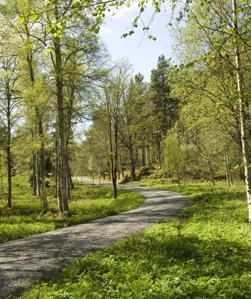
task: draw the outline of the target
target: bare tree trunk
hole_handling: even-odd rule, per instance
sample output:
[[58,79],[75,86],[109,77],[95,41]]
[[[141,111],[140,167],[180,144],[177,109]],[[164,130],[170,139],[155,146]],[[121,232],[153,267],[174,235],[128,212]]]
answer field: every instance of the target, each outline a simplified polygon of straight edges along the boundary
[[7,169],[8,185],[8,208],[11,208],[12,206],[12,169],[11,171],[12,166],[11,153],[11,149],[9,145],[7,145]]
[[32,195],[35,196],[36,196],[36,188],[37,184],[36,179],[36,155],[34,150],[32,153]]
[[41,118],[39,118],[38,125],[38,132],[40,139],[40,146],[39,153],[39,157],[40,181],[40,196],[42,204],[42,213],[47,213],[48,211],[48,204],[46,192],[45,181],[45,156],[44,149],[43,130],[43,126]]
[[40,162],[39,151],[36,151],[36,155],[35,153],[36,159],[36,194],[40,199],[41,197],[41,171],[40,173],[41,169],[40,169],[41,167]]
[[55,168],[55,197],[57,198],[58,202],[58,206],[60,213],[63,213],[63,209],[62,202],[60,199],[61,198],[60,194],[59,179],[59,167],[60,163],[59,160],[59,156],[58,152],[59,150],[58,141],[58,137],[56,133],[55,142],[55,155],[56,153],[55,161],[56,159]]
[[[116,157],[115,159],[116,153],[116,142],[113,148],[112,123],[111,116],[109,116],[109,134],[110,152],[111,170],[112,181],[113,189],[113,196],[116,200],[117,196],[117,172]],[[116,134],[113,135],[116,136]]]
[[6,151],[7,157],[7,167],[8,185],[8,208],[11,208],[12,206],[12,166],[11,147],[11,118],[10,120],[11,114],[11,96],[9,95],[7,95],[8,104],[7,105],[7,147]]
[[130,145],[129,154],[130,152],[130,159],[131,175],[131,179],[132,181],[136,181],[136,164],[134,154],[133,147],[134,146]]
[[0,181],[1,195],[1,199],[3,202],[4,198],[4,192],[3,177],[3,169],[2,156],[0,152]]
[[240,120],[241,132],[242,154],[243,162],[245,177],[245,181],[247,198],[248,210],[248,221],[251,222],[251,175],[250,166],[249,143],[249,108],[248,99],[244,95],[244,80],[242,72],[242,64],[240,51],[239,42],[237,38],[239,36],[238,19],[238,13],[237,0],[232,0],[232,9],[233,13],[232,17],[234,34],[235,34],[235,43],[234,47],[235,53],[236,78],[237,89],[239,101]]
[[58,198],[58,169],[59,165],[58,160],[58,140],[56,132],[53,137],[54,139],[55,144],[54,142],[55,157],[54,172],[54,179],[55,183],[54,190],[54,197],[57,198]]
[[141,148],[142,152],[142,166],[146,166],[146,157],[145,148],[145,144],[143,144]]
[[70,161],[68,149],[68,146],[69,136],[67,137],[66,146],[66,159],[67,175],[67,186],[68,200],[70,200],[71,196],[71,191],[74,187],[72,180],[71,174]]

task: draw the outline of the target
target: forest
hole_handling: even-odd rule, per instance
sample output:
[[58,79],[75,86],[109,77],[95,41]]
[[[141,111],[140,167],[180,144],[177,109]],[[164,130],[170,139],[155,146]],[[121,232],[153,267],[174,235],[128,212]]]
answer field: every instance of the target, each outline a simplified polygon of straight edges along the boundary
[[[41,198],[42,212],[46,213],[48,209],[46,194],[47,177],[52,175],[61,213],[69,213],[68,203],[73,185],[71,176],[93,175],[111,179],[114,186],[114,195],[116,199],[116,185],[119,178],[123,182],[136,180],[143,174],[169,178],[178,183],[187,178],[192,179],[217,180],[226,179],[229,186],[235,179],[245,181],[249,194],[249,155],[248,148],[250,77],[250,1],[241,1],[241,5],[235,7],[232,17],[230,1],[211,3],[200,1],[194,3],[192,8],[188,6],[181,7],[176,22],[180,22],[177,38],[178,64],[174,64],[163,55],[156,59],[157,65],[152,71],[150,82],[145,82],[142,74],[132,75],[132,66],[126,61],[113,62],[98,37],[99,28],[104,14],[88,8],[89,14],[81,15],[81,5],[71,1],[66,6],[64,1],[41,2],[14,0],[2,5],[1,26],[1,141],[1,178],[8,176],[8,186],[6,191],[1,185],[1,195],[8,197],[8,206],[12,207],[12,176],[20,174],[28,174],[33,194]],[[131,25],[137,29],[138,16]],[[87,128],[83,133],[82,124],[87,124]]]
[[[241,198],[242,210],[242,225],[251,222],[251,163],[250,142],[251,46],[251,0],[217,0],[213,1],[197,0],[152,0],[109,1],[95,0],[9,0],[0,2],[0,218],[0,243],[34,234],[81,223],[130,210],[141,205],[144,201],[138,193],[120,190],[120,185],[162,187],[194,197],[196,202],[215,192],[221,198],[219,189],[232,198]],[[137,4],[137,11],[129,29],[124,30],[121,39],[130,39],[137,30],[152,44],[156,39],[151,30],[151,23],[168,9],[172,12],[171,22],[167,26],[175,38],[175,57],[158,56],[149,81],[124,58],[114,62],[99,35],[100,29],[107,15],[114,16],[121,7]],[[119,297],[73,295],[56,297],[57,289],[50,298],[123,298],[123,291]],[[248,298],[248,287],[243,285],[243,294],[225,292],[223,298]],[[110,186],[83,186],[77,179],[86,178],[93,182],[105,183]],[[144,12],[148,7],[152,8],[154,19],[147,25],[143,22]],[[192,293],[191,297],[179,297],[178,293],[169,296],[172,298],[202,298],[203,293]],[[90,201],[87,213],[82,203],[76,201],[82,197]],[[169,298],[158,296],[141,296],[129,294],[126,298]],[[41,227],[24,228],[29,221],[41,223]],[[15,234],[10,226],[17,219]],[[219,292],[204,298],[219,298]],[[38,298],[31,292],[30,298]],[[128,241],[127,247],[134,246]],[[190,243],[185,240],[185,247]]]

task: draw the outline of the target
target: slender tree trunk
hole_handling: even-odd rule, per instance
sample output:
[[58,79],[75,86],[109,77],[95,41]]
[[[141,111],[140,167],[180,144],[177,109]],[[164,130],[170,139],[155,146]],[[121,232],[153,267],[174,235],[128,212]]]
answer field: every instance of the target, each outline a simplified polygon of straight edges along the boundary
[[8,92],[7,95],[7,147],[6,151],[7,157],[7,166],[8,184],[8,208],[11,208],[12,206],[12,166],[11,147],[11,96]]
[[36,158],[36,194],[41,200],[41,167],[40,160],[39,151],[36,151],[36,156],[35,154]]
[[[37,195],[36,190],[37,192],[37,188],[36,171],[36,151],[34,150],[32,150],[32,195],[35,196]],[[36,134],[35,135],[35,131],[33,128],[32,133],[32,139],[34,139]],[[28,64],[29,64],[28,58],[27,60]]]
[[[109,135],[110,153],[111,171],[112,182],[113,188],[113,196],[116,200],[117,196],[117,173],[116,156],[116,140],[115,142],[116,136],[115,138],[116,134],[114,131],[114,142],[113,141],[113,137],[112,122],[110,114],[109,117]],[[114,147],[113,144],[113,142],[114,143]]]
[[129,154],[130,152],[130,159],[131,175],[131,179],[132,181],[136,181],[136,166],[134,154],[133,147],[134,146],[130,145]]
[[74,185],[72,181],[70,164],[69,145],[71,139],[72,133],[72,122],[73,112],[73,108],[75,97],[75,85],[71,86],[71,89],[68,101],[67,102],[67,108],[65,114],[65,127],[66,135],[65,133],[66,143],[66,156],[67,164],[68,186],[67,184],[68,192],[68,198],[70,201],[71,195],[71,191],[74,187]]
[[67,186],[68,200],[70,200],[71,196],[71,191],[74,187],[72,180],[70,164],[70,159],[68,150],[69,144],[69,136],[67,133],[68,137],[67,135],[66,146],[66,159],[67,175]]
[[35,196],[36,196],[36,188],[37,184],[36,179],[36,155],[34,150],[32,153],[32,195]]
[[115,124],[114,133],[114,145],[115,149],[114,156],[113,168],[114,166],[113,173],[113,178],[112,176],[114,194],[113,195],[116,200],[117,196],[117,175],[118,153],[118,140],[117,124]]
[[2,156],[0,152],[0,181],[1,195],[1,199],[3,202],[4,198],[4,192],[3,177],[3,169]]
[[38,125],[38,132],[40,139],[39,159],[40,165],[39,164],[40,173],[40,196],[42,204],[42,213],[47,213],[48,211],[48,204],[46,192],[45,179],[45,156],[44,149],[43,130],[43,126],[41,118],[39,118]]
[[146,155],[145,148],[145,144],[143,144],[141,148],[142,152],[142,166],[146,166]]
[[58,151],[59,153],[59,148],[58,143],[59,145],[58,138],[56,135],[55,140],[55,151],[56,155],[55,174],[55,196],[58,200],[58,205],[60,213],[63,213],[63,208],[60,194],[59,177],[59,168],[60,164],[59,157]]
[[11,208],[12,206],[12,172],[11,170],[12,166],[11,149],[11,133],[8,128],[7,144],[7,148],[6,152],[7,156],[7,163],[8,181],[8,208]]
[[249,150],[249,108],[248,99],[244,95],[244,80],[242,72],[242,63],[241,59],[240,48],[238,38],[239,34],[238,21],[238,13],[237,0],[232,0],[232,10],[233,14],[232,16],[234,35],[235,33],[235,43],[234,47],[235,53],[236,78],[237,89],[239,101],[240,120],[241,132],[242,154],[244,170],[247,200],[248,208],[248,221],[251,222],[251,170]]

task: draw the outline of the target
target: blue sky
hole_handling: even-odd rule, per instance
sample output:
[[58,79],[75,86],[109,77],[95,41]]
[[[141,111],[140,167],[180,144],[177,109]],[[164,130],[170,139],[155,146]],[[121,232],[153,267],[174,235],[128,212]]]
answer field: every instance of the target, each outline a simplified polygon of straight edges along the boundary
[[[136,32],[133,36],[121,39],[121,35],[126,32],[135,16],[137,15],[138,9],[136,5],[135,5],[130,8],[124,7],[117,12],[114,16],[110,16],[106,19],[105,23],[101,28],[100,37],[105,44],[112,57],[115,61],[121,58],[128,58],[129,62],[133,65],[134,73],[141,72],[144,76],[146,81],[150,80],[151,71],[156,65],[158,57],[163,54],[168,58],[172,57],[172,39],[170,31],[167,25],[170,20],[170,13],[162,13],[155,16],[151,24],[151,34],[157,37],[157,41],[152,41],[148,39],[140,28],[136,29]],[[148,7],[145,12],[143,18],[144,22],[147,24],[153,15],[153,11],[151,7]]]

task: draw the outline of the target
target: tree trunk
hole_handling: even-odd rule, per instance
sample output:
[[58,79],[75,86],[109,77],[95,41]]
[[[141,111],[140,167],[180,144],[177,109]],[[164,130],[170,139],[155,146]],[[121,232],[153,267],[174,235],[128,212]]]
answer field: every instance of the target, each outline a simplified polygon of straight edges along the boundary
[[129,152],[130,154],[130,159],[131,175],[131,179],[132,181],[136,181],[136,165],[134,155],[133,147],[131,144]]
[[7,146],[7,151],[6,149],[7,158],[7,165],[8,183],[8,208],[11,208],[12,206],[12,165],[11,148],[11,131],[10,133],[8,129]]
[[67,176],[67,186],[68,200],[70,200],[71,196],[71,190],[72,190],[74,186],[73,185],[71,174],[70,161],[68,150],[68,145],[69,137],[67,137],[66,146],[66,160]]
[[4,192],[3,177],[3,169],[2,156],[0,152],[0,181],[1,195],[1,199],[3,202],[4,198]]
[[[56,91],[57,101],[57,116],[58,126],[59,148],[58,152],[59,158],[59,172],[58,183],[60,191],[59,198],[64,214],[69,215],[70,213],[68,204],[67,179],[68,181],[67,168],[66,145],[65,130],[64,109],[63,86],[63,77],[62,62],[61,45],[59,37],[55,37],[54,40],[55,62]],[[58,13],[58,5],[56,0],[55,3],[55,18],[57,22],[59,20]]]
[[225,146],[224,151],[225,165],[225,169],[227,184],[229,187],[231,184],[231,173],[229,165],[229,159],[227,149]]
[[[109,137],[110,153],[111,171],[112,180],[113,190],[113,196],[115,200],[117,197],[117,158],[116,160],[117,152],[117,138],[116,125],[114,128],[114,142],[113,141],[113,135],[111,115],[109,115]],[[113,147],[113,142],[114,144],[114,146]]]
[[35,196],[36,196],[36,188],[37,184],[36,179],[36,155],[34,150],[32,153],[32,195]]
[[142,166],[146,166],[146,155],[145,148],[145,144],[143,144],[141,148],[142,152]]
[[45,179],[45,158],[44,149],[43,130],[43,126],[41,118],[39,118],[38,125],[38,132],[40,139],[39,159],[40,179],[40,196],[42,204],[42,213],[47,213],[48,211],[48,204],[46,192]]
[[63,88],[62,71],[61,58],[60,41],[56,39],[55,44],[55,50],[57,66],[56,73],[57,98],[57,108],[58,120],[59,142],[59,148],[58,152],[59,158],[59,174],[58,181],[60,192],[60,196],[59,200],[61,201],[64,213],[69,213],[68,200],[67,183],[68,177],[67,172],[66,149],[65,135],[64,126],[64,119],[63,96]]
[[11,147],[11,96],[9,88],[9,83],[7,83],[7,127],[7,146],[6,150],[7,158],[7,166],[8,186],[8,208],[11,208],[12,206],[12,166]]
[[237,38],[239,36],[238,19],[238,15],[237,0],[232,0],[232,9],[233,13],[232,17],[234,34],[235,34],[235,45],[234,43],[235,56],[236,78],[237,90],[239,101],[240,123],[241,134],[242,152],[243,163],[244,169],[246,190],[248,209],[248,221],[251,222],[251,177],[249,149],[249,116],[248,99],[244,95],[244,80],[242,72],[242,64],[240,50],[239,46],[239,42]]
[[36,151],[36,155],[35,153],[36,159],[36,194],[40,199],[41,197],[41,169],[40,160],[39,151]]

